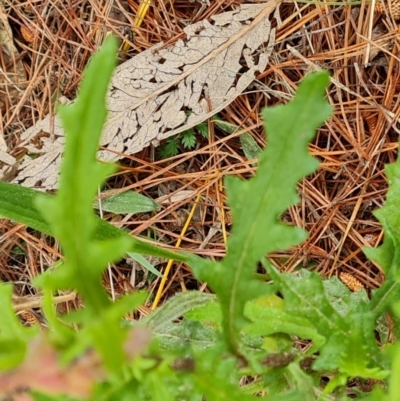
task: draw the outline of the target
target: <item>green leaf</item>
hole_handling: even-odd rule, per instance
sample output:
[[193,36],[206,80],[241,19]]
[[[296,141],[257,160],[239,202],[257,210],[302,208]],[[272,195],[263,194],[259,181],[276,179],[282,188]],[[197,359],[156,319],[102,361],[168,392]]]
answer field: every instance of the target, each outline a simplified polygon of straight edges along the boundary
[[51,227],[34,206],[33,200],[39,193],[38,191],[20,186],[21,185],[12,184],[0,181],[0,216],[26,225],[46,234],[51,234]]
[[204,395],[206,399],[217,401],[254,401],[259,398],[248,395],[241,391],[238,385],[234,381],[235,375],[231,374],[236,370],[235,365],[236,361],[231,358],[221,360],[217,349],[212,348],[206,350],[201,353],[197,353],[196,358],[196,368],[194,374],[194,378],[196,386]]
[[221,309],[218,302],[216,296],[213,300],[205,304],[192,309],[185,313],[185,318],[191,320],[200,322],[204,325],[210,327],[220,330],[222,323],[222,318]]
[[216,333],[214,329],[209,327],[201,322],[184,319],[179,324],[174,322],[188,312],[193,313],[205,306],[213,303],[216,299],[215,295],[203,293],[196,291],[189,291],[180,293],[172,297],[162,306],[142,320],[146,327],[150,328],[155,336],[160,341],[160,345],[164,348],[177,351],[188,350],[193,347],[198,348],[203,348],[212,346],[216,340]]
[[231,134],[238,130],[239,128],[239,127],[226,121],[222,120],[217,116],[214,116],[213,119],[214,124],[219,128],[229,134]]
[[196,291],[189,291],[180,293],[172,297],[162,306],[153,312],[147,317],[143,321],[147,327],[149,327],[155,330],[159,330],[164,326],[183,316],[186,312],[195,310],[200,307],[215,301],[216,297],[215,295],[203,293]]
[[400,238],[400,186],[398,182],[400,175],[400,161],[398,157],[396,163],[385,166],[385,172],[389,185],[389,189],[386,195],[386,200],[385,205],[374,213],[382,225],[385,233],[385,239],[383,244],[378,248],[370,248],[364,247],[363,250],[366,254],[368,258],[378,263],[387,275],[399,277],[400,273],[399,266]]
[[63,395],[54,395],[50,396],[50,395],[35,391],[31,391],[30,394],[35,401],[81,401],[77,398],[73,398],[69,396]]
[[166,140],[164,144],[161,145],[158,149],[160,156],[163,159],[167,158],[172,157],[178,154],[179,148],[178,139],[177,135]]
[[[380,351],[375,340],[374,322],[368,301],[357,303],[353,305],[348,304],[345,309],[341,308],[339,313],[334,306],[337,300],[332,305],[325,293],[325,289],[319,274],[303,271],[301,276],[297,277],[292,274],[281,274],[270,264],[267,268],[284,299],[284,311],[290,316],[296,316],[296,319],[305,319],[312,323],[319,335],[325,338],[325,342],[319,349],[320,355],[313,365],[313,369],[319,371],[333,371],[338,368],[340,374],[330,385],[329,390],[333,390],[334,386],[346,381],[348,377],[361,377],[381,379],[387,375]],[[348,295],[344,299],[351,299]]]
[[[160,206],[155,202],[151,199],[141,194],[137,193],[133,191],[126,191],[121,193],[108,195],[107,196],[107,192],[102,193],[102,200],[94,202],[94,207],[101,209],[105,211],[114,213],[121,214],[134,213],[132,214],[141,213],[155,211],[159,210]],[[99,203],[99,202],[101,202],[101,207]]]
[[[52,199],[55,195],[45,194],[35,190],[17,185],[0,181],[0,216],[19,222],[39,231],[53,236],[55,235],[52,227],[38,211],[34,204],[34,199],[39,195],[47,198]],[[126,232],[97,217],[96,218],[95,238],[99,240],[124,237],[130,240],[129,251],[133,252],[140,253],[187,262],[188,258],[181,253],[164,250],[153,245],[143,242],[138,239],[131,236]]]
[[[65,263],[52,274],[47,276],[43,283],[46,290],[74,288],[84,300],[89,319],[87,323],[92,329],[91,333],[93,342],[109,370],[115,371],[120,370],[125,357],[121,348],[126,335],[116,319],[116,315],[110,312],[115,309],[101,283],[102,274],[108,263],[119,259],[129,248],[131,240],[123,236],[99,241],[95,239],[96,220],[92,205],[97,189],[114,169],[112,165],[102,164],[97,161],[97,153],[103,125],[107,114],[105,98],[112,72],[115,66],[117,46],[115,38],[108,36],[99,52],[91,60],[85,71],[77,100],[71,105],[58,108],[60,117],[66,133],[66,141],[61,168],[59,189],[55,197],[39,196],[34,201],[50,225],[55,236],[60,240],[65,257]],[[109,345],[112,341],[116,345],[111,352]],[[94,327],[92,321],[98,323]]]
[[[127,331],[121,327],[120,322],[126,314],[135,310],[139,306],[145,302],[147,293],[139,292],[124,296],[116,301],[113,305],[98,316],[85,324],[84,332],[90,333],[91,343],[102,356],[108,367],[112,367],[116,371],[121,370],[121,362],[125,360],[125,352],[122,345],[127,338]],[[85,335],[81,336],[85,339]]]
[[[246,157],[250,160],[258,159],[260,153],[262,149],[257,143],[254,139],[249,133],[245,132],[239,136],[239,138],[241,145]],[[213,122],[221,129],[229,134],[231,134],[240,129],[235,125],[222,120],[220,120],[217,116],[213,118]],[[255,167],[257,164],[255,162]]]
[[27,347],[26,342],[37,332],[36,328],[27,328],[22,325],[15,314],[12,305],[11,301],[12,285],[0,283],[0,308],[1,314],[0,337],[0,370],[5,370],[13,368],[19,365],[24,359]]
[[[40,282],[46,292],[67,288],[75,288],[85,303],[85,319],[81,330],[63,357],[73,354],[74,350],[80,352],[91,343],[102,357],[106,366],[110,371],[119,372],[122,368],[126,358],[123,345],[128,333],[120,324],[122,316],[136,307],[145,299],[145,294],[135,294],[122,298],[115,303],[111,302],[101,282],[103,273],[108,263],[119,259],[128,251],[133,241],[126,235],[118,235],[100,240],[96,238],[96,217],[92,208],[93,199],[97,189],[115,167],[100,163],[96,159],[102,128],[106,118],[105,96],[115,63],[117,46],[115,38],[109,36],[105,41],[101,49],[91,60],[85,72],[77,100],[72,105],[60,108],[60,117],[66,133],[66,142],[61,169],[59,190],[54,198],[44,195],[35,197],[35,202],[50,226],[52,232],[60,241],[65,257],[65,263],[52,272],[44,276]],[[61,326],[55,323],[55,317],[47,306],[47,313],[57,332],[58,342],[65,344],[66,334]]]
[[234,223],[228,242],[227,254],[223,261],[212,264],[203,262],[194,267],[194,272],[199,279],[207,282],[218,297],[223,313],[223,328],[224,336],[232,351],[239,353],[239,333],[246,323],[243,312],[246,302],[267,293],[267,286],[256,279],[255,274],[256,265],[267,253],[287,248],[299,243],[307,237],[303,230],[286,225],[279,221],[279,216],[289,207],[297,202],[296,185],[299,180],[315,170],[319,163],[307,153],[307,145],[314,135],[316,129],[330,114],[331,108],[323,98],[329,76],[325,73],[309,74],[299,87],[296,98],[287,105],[263,110],[263,116],[268,135],[268,148],[260,155],[259,170],[254,178],[244,182],[238,178],[228,177],[225,182]]
[[75,330],[71,327],[63,323],[59,318],[54,307],[53,301],[52,292],[48,290],[44,290],[44,297],[42,305],[42,309],[48,325],[51,329],[49,332],[49,339],[56,347],[61,348],[65,348],[70,344],[75,341],[76,334]]
[[[272,334],[283,333],[301,338],[307,340],[312,340],[313,344],[306,354],[310,355],[318,351],[325,342],[325,337],[321,336],[311,322],[304,317],[284,312],[283,307],[283,301],[279,298],[275,296],[268,296],[259,298],[248,303],[245,309],[245,314],[252,323],[245,328],[245,333],[255,336],[269,336]],[[282,307],[274,306],[276,299],[282,301]]]
[[134,260],[140,264],[152,273],[158,277],[162,278],[163,276],[143,255],[136,253],[128,252],[127,255]]
[[293,363],[288,366],[288,371],[291,375],[294,383],[294,387],[298,389],[303,395],[303,401],[315,401],[314,389],[313,385],[312,378],[305,373],[300,367],[297,363]]
[[399,183],[400,175],[400,160],[398,157],[396,162],[385,167],[385,171],[389,186],[386,196],[386,201],[383,207],[373,213],[382,225],[385,234],[383,244],[377,248],[368,247],[364,247],[363,250],[367,257],[378,264],[383,270],[386,276],[385,282],[378,290],[374,292],[371,303],[374,313],[376,319],[384,313],[389,308],[393,301],[400,297],[400,187]]
[[211,347],[216,343],[218,337],[217,336],[216,331],[209,327],[205,326],[199,322],[184,319],[181,323],[168,323],[159,328],[152,330],[153,335],[158,339],[161,347],[176,352],[188,352],[191,350],[195,349],[199,350]]
[[182,144],[186,149],[191,149],[195,147],[196,143],[196,135],[192,128],[191,130],[183,131],[180,135]]
[[[356,292],[352,292],[336,277],[331,277],[333,278],[323,280],[323,286],[325,295],[327,299],[331,305],[336,311],[339,315],[343,316],[347,316],[351,312],[355,312],[358,304],[368,304],[370,301],[367,294],[365,290],[361,290]],[[301,271],[300,277],[309,277],[309,273],[305,271]]]
[[203,138],[207,139],[209,136],[208,123],[206,122],[202,122],[204,123],[201,123],[196,126],[196,130],[200,133]]
[[[248,160],[251,160],[258,159],[259,155],[262,150],[262,149],[255,140],[249,133],[244,133],[239,136],[239,137],[243,151]],[[257,163],[254,164],[257,165]]]
[[[388,401],[398,401],[400,394],[400,383],[399,379],[400,375],[400,342],[398,341],[394,346],[394,350],[392,350],[393,354],[393,358],[391,375],[389,389],[389,394]],[[400,318],[400,304],[398,301],[393,307],[394,315],[398,318]]]

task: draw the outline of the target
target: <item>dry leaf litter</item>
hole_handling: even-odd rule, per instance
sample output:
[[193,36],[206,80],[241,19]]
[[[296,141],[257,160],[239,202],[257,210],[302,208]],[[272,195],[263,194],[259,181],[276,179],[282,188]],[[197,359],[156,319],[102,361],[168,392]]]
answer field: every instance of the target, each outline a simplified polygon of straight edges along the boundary
[[[377,288],[384,279],[380,269],[363,256],[362,246],[379,246],[383,231],[371,212],[383,205],[387,188],[383,165],[396,161],[397,151],[399,103],[398,29],[395,3],[376,12],[366,5],[337,5],[284,2],[279,7],[279,16],[272,7],[256,25],[251,25],[269,4],[234,0],[217,0],[204,7],[198,2],[160,1],[151,6],[133,41],[129,33],[139,5],[137,1],[103,1],[85,0],[76,5],[64,2],[27,1],[22,3],[5,0],[2,4],[1,76],[0,80],[2,152],[3,171],[6,179],[41,188],[53,188],[58,180],[55,172],[63,137],[54,109],[58,99],[73,100],[84,68],[91,54],[99,47],[107,32],[111,31],[132,45],[128,54],[120,53],[120,62],[109,96],[110,119],[105,132],[100,155],[105,160],[119,160],[122,168],[107,184],[107,189],[122,191],[135,190],[155,199],[160,196],[158,189],[162,184],[171,191],[163,195],[162,210],[153,214],[115,216],[109,213],[102,216],[108,221],[131,230],[133,235],[148,234],[162,243],[173,246],[180,234],[180,227],[174,223],[189,210],[197,194],[201,194],[198,218],[193,221],[181,247],[206,257],[219,258],[225,253],[224,229],[229,230],[230,218],[221,181],[227,174],[248,178],[254,174],[254,166],[246,158],[239,140],[241,132],[249,132],[260,146],[266,146],[259,114],[261,107],[285,103],[292,98],[299,82],[309,71],[324,67],[333,75],[328,97],[335,110],[333,116],[319,131],[309,151],[322,162],[318,172],[299,183],[298,191],[302,201],[283,216],[283,220],[309,230],[307,242],[287,251],[270,255],[270,260],[283,271],[293,271],[299,267],[312,269],[326,276],[348,273],[366,288]],[[35,296],[30,280],[60,258],[58,242],[10,221],[2,221],[0,246],[1,280],[15,282],[16,295]],[[159,160],[156,148],[147,146],[208,118],[218,110],[221,119],[239,127],[237,131],[228,135],[208,121],[209,139],[199,138],[195,151],[183,152],[169,160]],[[142,273],[131,283],[132,266],[122,261],[113,267],[103,281],[113,296],[133,290],[135,282],[141,283]],[[165,298],[177,291],[205,288],[193,279],[187,266],[175,264],[164,292]],[[28,166],[26,154],[37,152],[41,167]],[[204,52],[202,59],[187,56],[189,43]],[[237,22],[232,17],[252,8],[259,13]],[[159,280],[149,275],[147,286],[151,293],[157,289]],[[65,309],[77,307],[80,300],[66,302]],[[249,39],[252,32],[266,32],[262,38]],[[196,112],[189,116],[185,112],[188,104]],[[227,42],[234,36],[241,44]],[[141,72],[140,65],[153,66]],[[221,73],[221,87],[215,86]],[[125,87],[130,91],[124,96],[121,89]],[[248,28],[246,35],[237,33]],[[213,73],[205,76],[206,68]]]

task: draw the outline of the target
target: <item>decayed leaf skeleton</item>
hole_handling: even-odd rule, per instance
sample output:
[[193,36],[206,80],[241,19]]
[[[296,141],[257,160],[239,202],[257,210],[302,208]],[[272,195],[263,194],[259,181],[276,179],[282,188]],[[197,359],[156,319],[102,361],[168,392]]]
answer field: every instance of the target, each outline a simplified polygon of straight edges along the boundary
[[[209,118],[228,105],[247,88],[259,73],[265,70],[275,42],[275,29],[271,23],[272,16],[276,13],[281,0],[271,0],[265,3],[251,4],[242,4],[234,10],[213,16],[210,21],[205,20],[189,25],[184,29],[186,40],[179,39],[174,45],[166,47],[161,43],[139,54],[121,65],[116,69],[107,100],[109,115],[101,142],[102,149],[99,153],[99,158],[104,161],[114,161],[126,154],[134,154],[151,144],[156,144],[160,141],[190,128]],[[64,142],[64,135],[58,119],[48,117],[29,129],[22,136],[22,146],[39,156],[33,160],[27,157],[21,163],[18,174],[14,181],[33,188],[39,181],[41,189],[54,189],[57,184],[60,155]],[[33,142],[40,132],[50,133],[49,137],[40,137],[41,149]]]

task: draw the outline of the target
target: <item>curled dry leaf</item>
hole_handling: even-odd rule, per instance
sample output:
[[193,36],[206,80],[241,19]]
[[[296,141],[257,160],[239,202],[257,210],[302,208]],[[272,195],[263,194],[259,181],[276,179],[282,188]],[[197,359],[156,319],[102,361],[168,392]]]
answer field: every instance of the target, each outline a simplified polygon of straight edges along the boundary
[[[272,16],[281,0],[272,0],[259,4],[243,4],[236,10],[213,16],[210,22],[205,20],[185,27],[186,41],[179,40],[172,46],[165,48],[162,42],[121,65],[116,69],[107,100],[109,116],[101,142],[103,149],[99,153],[99,159],[106,161],[114,161],[126,154],[135,154],[151,143],[155,144],[164,139],[188,129],[211,117],[229,104],[246,89],[255,78],[256,74],[265,70],[274,45],[275,31],[271,23]],[[22,161],[15,181],[29,187],[36,186],[39,181],[42,189],[53,189],[57,183],[60,154],[64,141],[63,131],[57,118],[53,119],[49,116],[23,133],[21,146],[28,148],[29,153],[40,154],[35,160],[28,158]]]

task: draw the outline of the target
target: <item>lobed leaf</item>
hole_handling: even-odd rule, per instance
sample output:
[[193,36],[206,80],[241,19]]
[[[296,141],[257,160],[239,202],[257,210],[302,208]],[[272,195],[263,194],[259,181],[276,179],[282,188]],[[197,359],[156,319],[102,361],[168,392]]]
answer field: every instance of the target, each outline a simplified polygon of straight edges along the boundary
[[313,325],[319,335],[325,339],[325,343],[320,344],[320,355],[313,365],[313,369],[318,371],[333,371],[338,368],[339,374],[326,390],[332,391],[335,385],[346,381],[348,377],[358,377],[382,379],[387,375],[384,361],[375,339],[374,324],[368,300],[351,305],[347,304],[347,314],[342,307],[339,311],[334,308],[335,300],[331,303],[325,293],[325,289],[321,279],[317,273],[304,272],[300,278],[290,274],[280,274],[271,264],[268,269],[274,281],[284,298],[284,311],[290,316],[296,316],[296,319],[305,319]]
[[[328,81],[328,75],[323,73],[309,75],[300,85],[295,99],[286,105],[264,110],[263,115],[268,138],[268,148],[260,155],[259,168],[255,177],[247,181],[243,181],[237,178],[228,177],[225,182],[227,188],[228,202],[232,210],[234,224],[227,246],[227,254],[223,261],[212,264],[206,263],[194,265],[194,271],[198,278],[207,282],[218,297],[223,313],[223,330],[226,341],[234,352],[239,353],[239,333],[246,323],[243,312],[246,302],[267,293],[266,285],[257,280],[254,273],[257,264],[266,254],[298,244],[305,239],[306,234],[303,230],[283,224],[279,219],[280,215],[289,207],[298,201],[296,187],[298,180],[313,172],[319,163],[307,153],[307,145],[314,135],[316,129],[330,114],[331,108],[323,98]],[[306,112],[313,109],[312,114]]]
[[400,295],[400,195],[400,187],[399,183],[400,173],[400,159],[397,157],[397,161],[393,164],[386,166],[385,170],[389,185],[388,191],[386,195],[386,201],[385,205],[374,213],[381,224],[385,234],[383,244],[377,248],[372,248],[364,247],[363,250],[367,257],[378,264],[383,270],[386,275],[386,279],[384,283],[373,295],[371,303],[373,310],[375,319],[382,315],[395,300],[399,299]]
[[[102,284],[102,275],[108,263],[119,259],[128,251],[132,241],[126,235],[100,240],[96,239],[96,218],[92,208],[93,200],[99,187],[114,168],[110,165],[103,164],[97,161],[97,152],[103,125],[107,114],[105,98],[112,72],[115,66],[117,46],[116,39],[110,36],[105,41],[101,49],[93,58],[86,69],[77,100],[71,105],[60,108],[59,113],[66,132],[66,142],[60,176],[60,187],[55,197],[41,196],[35,197],[35,203],[49,224],[54,235],[60,240],[66,261],[53,272],[43,277],[41,283],[45,290],[57,290],[67,288],[75,288],[85,303],[85,321],[79,335],[69,350],[70,355],[75,350],[82,352],[89,344],[95,347],[109,371],[120,372],[127,356],[123,348],[127,335],[127,330],[121,327],[120,320],[126,312],[138,306],[138,301],[143,302],[144,298],[142,294],[135,294],[112,303]],[[60,339],[64,335],[60,329]]]

